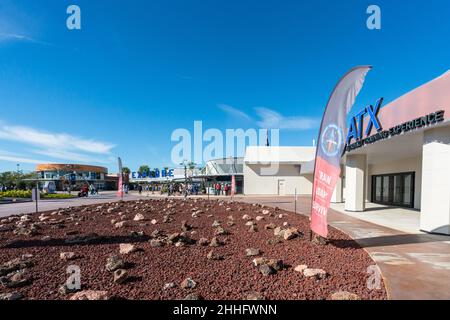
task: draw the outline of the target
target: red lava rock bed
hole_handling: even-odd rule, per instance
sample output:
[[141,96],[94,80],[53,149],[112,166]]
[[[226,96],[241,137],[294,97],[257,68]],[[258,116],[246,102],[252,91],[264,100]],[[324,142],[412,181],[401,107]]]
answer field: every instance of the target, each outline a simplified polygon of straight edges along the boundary
[[272,300],[335,299],[386,299],[386,289],[372,290],[367,289],[367,268],[374,264],[366,252],[346,235],[331,228],[328,245],[309,242],[309,222],[306,217],[276,208],[220,200],[192,199],[157,199],[77,207],[36,214],[0,219],[0,298],[44,299],[48,300],[75,299],[81,294],[63,290],[69,275],[65,272],[69,265],[79,265],[81,276],[81,291],[89,290],[102,291],[101,296],[110,299],[197,299],[220,300],[263,299]]

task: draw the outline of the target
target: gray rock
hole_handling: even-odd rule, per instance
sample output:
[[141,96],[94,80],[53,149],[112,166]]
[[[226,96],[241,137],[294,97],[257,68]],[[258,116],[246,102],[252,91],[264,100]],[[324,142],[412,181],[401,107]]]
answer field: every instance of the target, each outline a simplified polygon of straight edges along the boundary
[[273,268],[266,264],[262,264],[264,265],[259,266],[259,271],[265,276],[271,275],[275,273],[276,272]]
[[306,277],[311,278],[309,277],[314,277],[317,279],[323,279],[327,277],[327,272],[322,269],[314,269],[308,268],[303,271],[303,275]]
[[222,241],[220,241],[217,237],[213,237],[210,243],[210,246],[213,247],[218,247],[223,245]]
[[249,256],[257,256],[261,254],[260,250],[255,248],[248,248],[244,251],[246,251],[246,255]]
[[119,256],[115,255],[114,255],[107,258],[106,269],[106,270],[111,272],[115,271],[119,269],[123,269],[125,267],[125,263],[123,261]]
[[257,300],[262,301],[260,300],[265,300],[263,295],[259,294],[261,293],[254,292],[249,293],[246,297],[245,300]]
[[191,289],[195,288],[197,284],[194,280],[190,278],[186,278],[181,284],[181,288],[186,289]]
[[185,300],[200,300],[202,299],[201,296],[197,295],[199,294],[193,293],[191,293],[187,295],[184,299]]
[[357,295],[356,294],[345,291],[340,291],[333,293],[331,296],[331,300],[361,300],[361,298]]
[[214,250],[212,250],[207,254],[207,258],[210,260],[214,260],[218,261],[219,260],[223,260],[223,256],[220,255],[214,252]]
[[11,292],[13,293],[8,293],[0,294],[0,301],[4,301],[9,300],[7,301],[20,300],[24,298],[24,297],[21,293],[17,292]]
[[113,275],[114,277],[114,282],[120,284],[122,284],[126,282],[128,278],[128,272],[124,269],[118,269],[116,270],[115,270]]

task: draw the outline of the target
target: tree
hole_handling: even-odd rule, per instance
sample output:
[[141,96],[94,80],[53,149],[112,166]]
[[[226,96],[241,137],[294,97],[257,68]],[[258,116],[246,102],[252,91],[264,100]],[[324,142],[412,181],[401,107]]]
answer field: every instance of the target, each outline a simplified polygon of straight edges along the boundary
[[150,167],[147,165],[141,165],[138,170],[138,172],[142,175],[149,176],[150,174]]
[[127,167],[123,167],[122,169],[122,173],[127,176],[131,173],[131,170]]

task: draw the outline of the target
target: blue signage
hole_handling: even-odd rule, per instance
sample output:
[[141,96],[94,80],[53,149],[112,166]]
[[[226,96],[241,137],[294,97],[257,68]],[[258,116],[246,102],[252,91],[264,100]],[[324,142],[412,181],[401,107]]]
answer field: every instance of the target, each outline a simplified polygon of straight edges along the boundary
[[346,141],[347,145],[351,144],[351,140],[353,139],[357,141],[362,140],[363,136],[364,119],[367,114],[369,117],[369,122],[366,128],[365,135],[366,137],[370,135],[373,127],[379,132],[383,130],[382,129],[379,119],[378,120],[377,116],[380,110],[384,98],[381,98],[376,101],[375,107],[371,105],[367,106],[351,119],[348,133]]
[[133,172],[131,173],[132,179],[138,179],[155,178],[159,178],[174,177],[174,169],[164,170],[166,169],[164,169],[160,171],[159,169],[155,169],[155,170],[148,172]]

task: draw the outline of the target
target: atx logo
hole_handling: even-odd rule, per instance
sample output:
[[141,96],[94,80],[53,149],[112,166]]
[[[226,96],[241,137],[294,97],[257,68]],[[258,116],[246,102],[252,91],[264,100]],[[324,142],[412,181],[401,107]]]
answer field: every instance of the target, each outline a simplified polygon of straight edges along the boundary
[[383,98],[381,98],[376,101],[375,107],[371,105],[368,106],[351,119],[350,123],[350,127],[348,133],[346,141],[347,145],[351,145],[351,140],[353,139],[357,141],[361,140],[363,135],[364,118],[367,114],[369,117],[369,122],[365,132],[365,136],[369,136],[373,127],[375,127],[378,132],[382,130],[379,119],[377,117],[383,101]]

